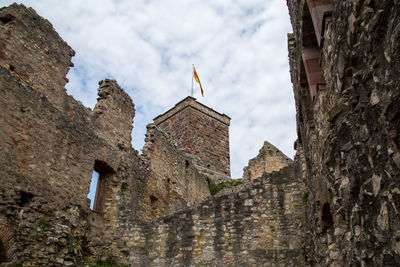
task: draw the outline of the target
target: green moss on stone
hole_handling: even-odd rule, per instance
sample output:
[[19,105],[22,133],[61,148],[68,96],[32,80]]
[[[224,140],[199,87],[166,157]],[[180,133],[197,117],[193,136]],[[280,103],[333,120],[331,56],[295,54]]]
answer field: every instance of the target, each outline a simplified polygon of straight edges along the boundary
[[43,219],[42,218],[39,222],[39,225],[43,231],[48,231],[52,229],[53,227],[53,223],[45,220]]
[[207,176],[207,181],[209,185],[210,193],[212,195],[214,195],[225,188],[233,187],[239,185],[243,183],[242,179],[238,179],[225,181],[222,181],[218,183],[216,183],[213,181],[208,177]]

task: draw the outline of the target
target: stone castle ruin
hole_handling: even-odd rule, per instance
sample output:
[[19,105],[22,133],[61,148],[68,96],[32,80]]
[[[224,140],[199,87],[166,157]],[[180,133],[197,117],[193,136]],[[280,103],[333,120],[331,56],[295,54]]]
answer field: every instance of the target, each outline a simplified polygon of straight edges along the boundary
[[[295,143],[296,155],[294,162],[266,141],[258,154],[244,169],[243,184],[210,195],[210,185],[230,181],[229,138],[228,132],[230,118],[188,97],[148,125],[143,153],[139,154],[131,145],[132,124],[135,114],[134,102],[115,81],[107,79],[99,82],[98,101],[93,111],[66,94],[67,75],[74,52],[59,36],[48,21],[42,18],[32,9],[16,4],[0,9],[0,180],[0,266],[398,266],[400,262],[400,227],[399,223],[400,195],[400,135],[400,77],[400,3],[391,0],[373,1],[287,0],[294,32],[288,35],[290,71],[296,103],[298,139]],[[93,171],[98,171],[99,177],[93,209],[87,197]]]
[[205,174],[215,180],[222,180],[230,177],[229,131],[230,119],[227,115],[221,114],[206,106],[198,102],[193,97],[187,97],[168,111],[154,119],[154,124],[167,133],[171,141],[177,145],[193,163],[200,172]]

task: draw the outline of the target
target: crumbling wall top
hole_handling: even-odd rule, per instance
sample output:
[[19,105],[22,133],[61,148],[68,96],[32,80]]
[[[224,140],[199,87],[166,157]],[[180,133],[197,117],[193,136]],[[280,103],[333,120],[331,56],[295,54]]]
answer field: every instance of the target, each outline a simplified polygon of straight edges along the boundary
[[106,79],[99,82],[98,97],[98,101],[94,109],[98,130],[98,135],[103,138],[111,144],[117,146],[119,149],[124,150],[131,146],[131,135],[133,128],[133,120],[135,113],[134,104],[130,97],[118,84],[115,80]]
[[259,150],[259,154],[254,158],[249,160],[248,166],[244,167],[243,180],[247,183],[251,182],[255,179],[261,177],[265,173],[271,173],[275,171],[278,171],[293,162],[293,161],[283,153],[277,148],[270,143],[265,141],[261,149]]
[[23,81],[42,93],[52,103],[59,109],[63,109],[63,104],[66,94],[65,86],[68,81],[66,77],[70,67],[74,66],[71,60],[75,53],[73,49],[58,35],[49,21],[41,17],[31,8],[27,8],[22,5],[15,4],[0,9],[0,50],[0,65],[10,70],[12,74],[17,76]]

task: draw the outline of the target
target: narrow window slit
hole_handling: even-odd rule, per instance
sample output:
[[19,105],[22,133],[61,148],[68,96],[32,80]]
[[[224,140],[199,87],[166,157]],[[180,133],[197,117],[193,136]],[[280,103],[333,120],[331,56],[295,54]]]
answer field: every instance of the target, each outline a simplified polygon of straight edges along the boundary
[[160,213],[160,207],[158,198],[152,195],[148,198],[150,199],[150,204],[151,212],[152,212],[154,216],[158,217]]
[[98,183],[99,173],[94,170],[93,169],[92,177],[91,181],[89,195],[88,193],[87,197],[90,201],[90,209],[93,210],[94,202],[97,189]]

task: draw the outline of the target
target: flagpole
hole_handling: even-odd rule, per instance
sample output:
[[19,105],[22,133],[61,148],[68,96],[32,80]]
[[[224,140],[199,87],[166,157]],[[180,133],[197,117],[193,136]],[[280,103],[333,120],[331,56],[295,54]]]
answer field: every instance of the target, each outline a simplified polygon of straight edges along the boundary
[[191,93],[191,97],[193,97],[193,79],[194,75],[193,74],[194,64],[192,64],[192,69],[193,67],[192,72],[192,82]]

